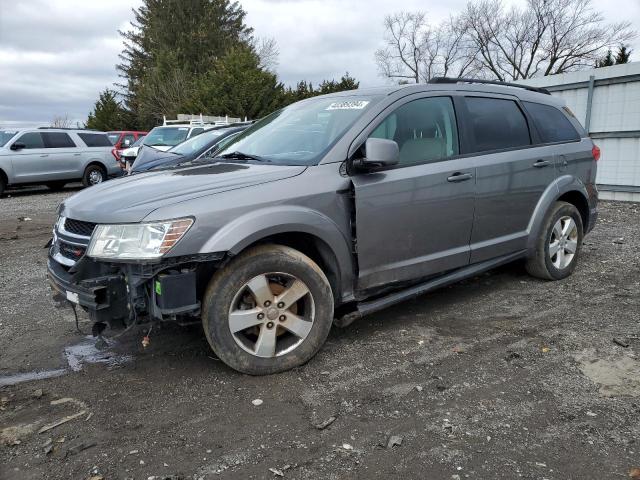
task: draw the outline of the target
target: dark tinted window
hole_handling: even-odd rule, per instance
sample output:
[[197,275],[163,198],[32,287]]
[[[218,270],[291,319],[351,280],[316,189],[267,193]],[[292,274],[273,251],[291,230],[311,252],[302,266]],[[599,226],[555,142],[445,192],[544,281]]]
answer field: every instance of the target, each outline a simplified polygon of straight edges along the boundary
[[17,139],[15,143],[19,143],[24,144],[26,149],[44,148],[44,144],[40,132],[29,132],[31,133],[26,133],[21,136]]
[[571,123],[560,110],[552,106],[529,102],[523,102],[526,109],[531,116],[541,137],[543,143],[564,142],[580,140],[580,136]]
[[470,120],[475,136],[476,147],[475,152],[504,149],[530,145],[530,136],[526,120],[523,113],[514,101],[501,99],[474,97],[467,97],[466,101],[470,116]]
[[88,147],[103,147],[108,146],[106,147],[112,146],[111,142],[108,136],[103,134],[78,133],[78,135],[82,140]]
[[59,132],[46,132],[42,134],[46,148],[66,148],[75,147],[75,144],[67,133]]
[[458,154],[458,136],[454,110],[451,99],[447,97],[432,97],[409,102],[399,107],[392,113],[370,134],[370,138],[378,138],[394,140],[398,144],[400,151],[400,165],[407,165],[439,161]]

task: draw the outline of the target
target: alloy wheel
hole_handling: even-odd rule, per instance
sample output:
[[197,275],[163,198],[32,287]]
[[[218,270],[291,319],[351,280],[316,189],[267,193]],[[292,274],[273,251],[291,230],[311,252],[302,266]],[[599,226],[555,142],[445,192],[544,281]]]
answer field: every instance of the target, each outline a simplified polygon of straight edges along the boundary
[[571,263],[577,251],[578,245],[578,228],[576,223],[572,217],[568,216],[562,216],[555,224],[553,228],[548,248],[549,256],[554,267],[561,270],[567,268]]
[[230,307],[228,317],[229,328],[236,343],[247,352],[258,357],[271,358],[283,355],[297,348],[307,337],[312,329],[315,316],[315,308],[313,296],[305,283],[293,275],[279,272],[274,272],[256,276],[244,284],[235,295]]

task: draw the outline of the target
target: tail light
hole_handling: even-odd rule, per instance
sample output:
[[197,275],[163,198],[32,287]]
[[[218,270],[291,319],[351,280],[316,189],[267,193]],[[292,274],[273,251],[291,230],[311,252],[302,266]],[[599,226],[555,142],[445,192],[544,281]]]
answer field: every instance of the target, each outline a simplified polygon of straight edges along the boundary
[[120,163],[120,151],[119,153],[118,149],[114,148],[111,152],[114,157],[118,163],[119,161]]
[[596,162],[600,159],[601,153],[601,152],[600,148],[596,145],[594,144],[592,148],[592,155]]

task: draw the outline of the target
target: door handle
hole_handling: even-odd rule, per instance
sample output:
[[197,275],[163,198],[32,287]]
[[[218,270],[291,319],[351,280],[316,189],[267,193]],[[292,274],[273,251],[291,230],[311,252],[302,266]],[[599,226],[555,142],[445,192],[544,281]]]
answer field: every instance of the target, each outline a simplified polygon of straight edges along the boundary
[[81,154],[79,153],[75,153],[72,155],[76,156],[80,156]]
[[447,178],[448,183],[449,182],[460,182],[472,179],[473,175],[470,173],[466,173],[456,172]]
[[533,167],[538,168],[542,168],[550,165],[550,162],[546,160],[537,160],[533,165]]
[[48,154],[41,154],[40,157],[47,157],[50,155]]

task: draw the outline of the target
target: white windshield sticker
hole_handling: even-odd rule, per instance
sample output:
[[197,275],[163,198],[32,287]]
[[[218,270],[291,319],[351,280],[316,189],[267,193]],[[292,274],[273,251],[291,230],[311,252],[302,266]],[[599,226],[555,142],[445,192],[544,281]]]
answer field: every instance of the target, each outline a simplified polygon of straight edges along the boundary
[[366,101],[362,100],[360,101],[351,101],[335,102],[329,105],[325,110],[360,110],[365,108],[370,101]]

